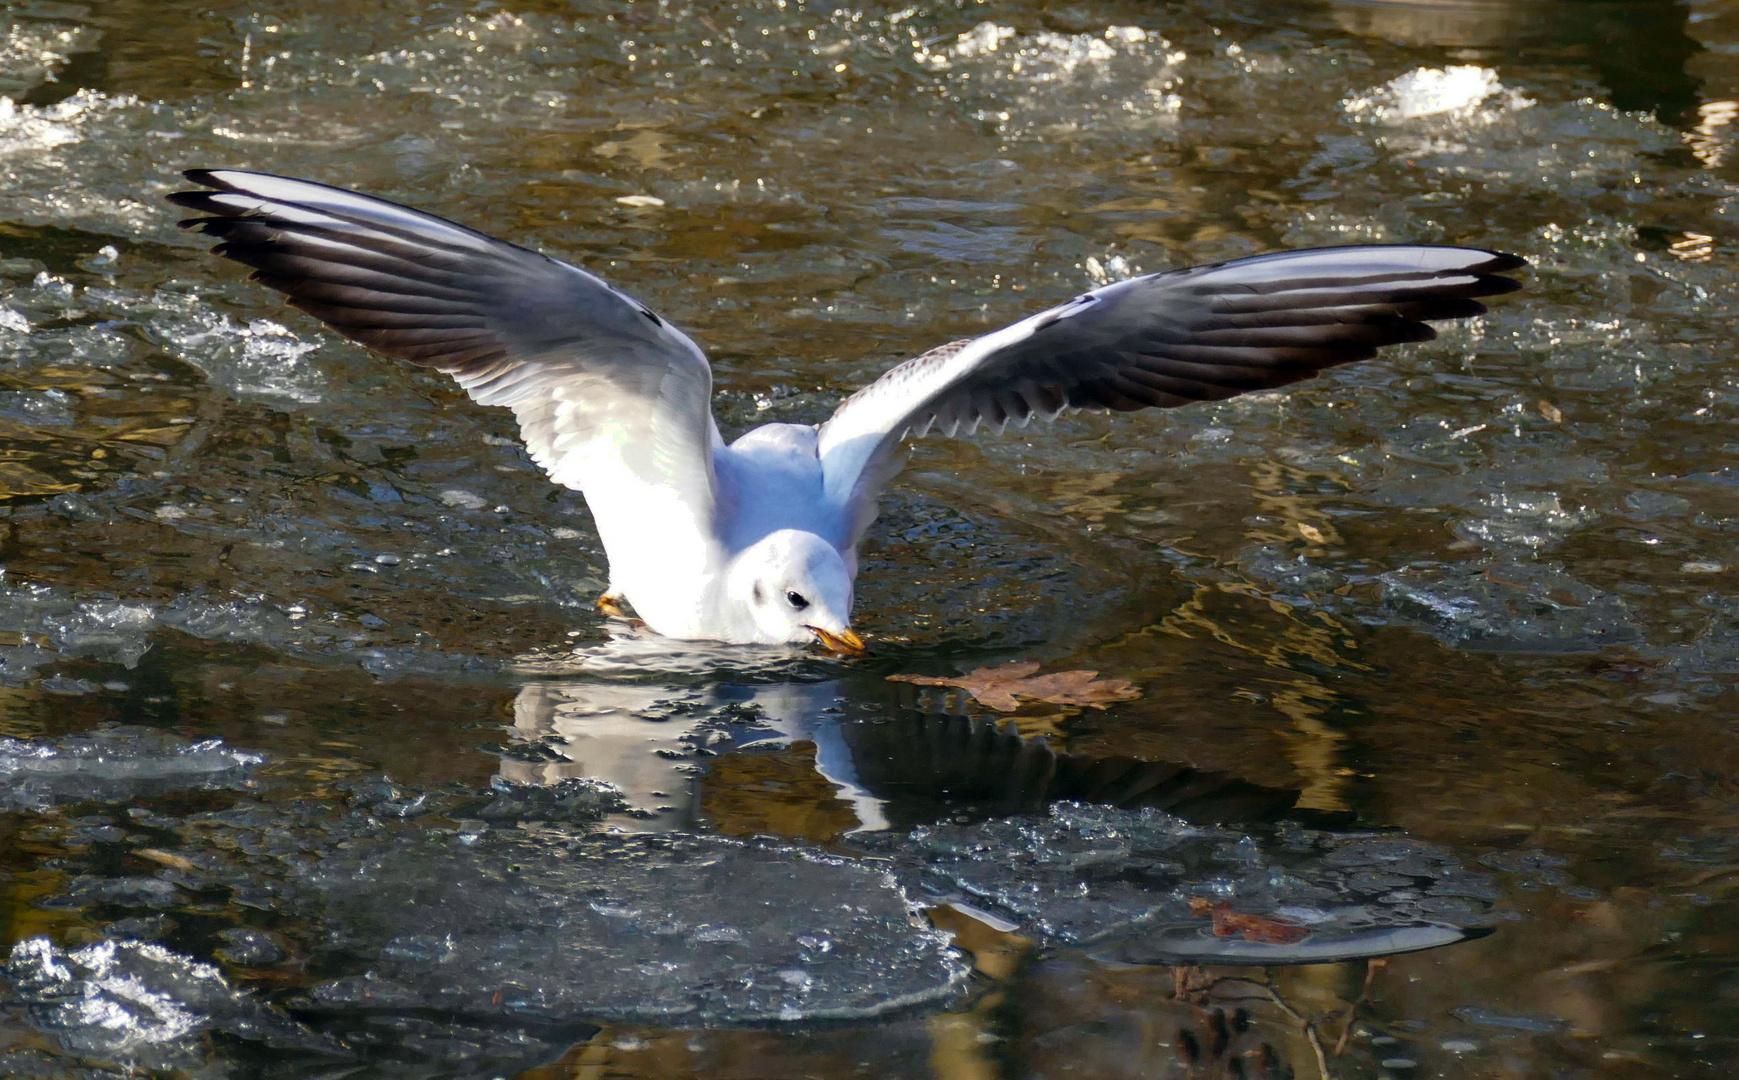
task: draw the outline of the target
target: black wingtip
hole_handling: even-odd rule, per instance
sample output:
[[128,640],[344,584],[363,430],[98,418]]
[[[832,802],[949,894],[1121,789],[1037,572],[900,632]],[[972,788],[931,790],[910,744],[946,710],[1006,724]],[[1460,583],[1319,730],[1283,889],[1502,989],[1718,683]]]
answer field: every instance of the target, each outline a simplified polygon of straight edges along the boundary
[[212,193],[207,191],[177,191],[165,196],[166,201],[181,208],[203,211],[209,211],[209,199]]
[[[172,192],[163,197],[172,205],[206,214],[213,214],[217,212],[210,202],[213,192],[223,190],[225,186],[218,182],[212,174],[214,170],[201,168],[183,170],[182,175],[188,180],[211,190]],[[177,228],[185,230],[198,229],[212,218],[188,218],[176,222]]]

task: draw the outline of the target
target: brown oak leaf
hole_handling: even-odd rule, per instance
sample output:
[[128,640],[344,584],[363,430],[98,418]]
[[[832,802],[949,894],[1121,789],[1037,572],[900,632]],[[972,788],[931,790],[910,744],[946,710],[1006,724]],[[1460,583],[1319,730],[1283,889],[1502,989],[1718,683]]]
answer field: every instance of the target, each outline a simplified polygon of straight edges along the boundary
[[1239,913],[1232,910],[1229,902],[1213,902],[1200,898],[1192,898],[1189,902],[1191,913],[1196,916],[1211,915],[1213,933],[1220,938],[1241,934],[1248,942],[1268,944],[1294,944],[1309,936],[1309,929],[1291,922],[1258,915]]
[[1095,670],[1075,670],[1035,675],[1041,665],[1037,662],[1016,661],[994,668],[980,668],[959,677],[940,677],[909,674],[888,675],[889,680],[925,685],[960,687],[986,707],[1000,711],[1014,711],[1020,707],[1017,697],[1064,705],[1075,705],[1103,709],[1110,702],[1136,699],[1141,695],[1127,679],[1100,678]]

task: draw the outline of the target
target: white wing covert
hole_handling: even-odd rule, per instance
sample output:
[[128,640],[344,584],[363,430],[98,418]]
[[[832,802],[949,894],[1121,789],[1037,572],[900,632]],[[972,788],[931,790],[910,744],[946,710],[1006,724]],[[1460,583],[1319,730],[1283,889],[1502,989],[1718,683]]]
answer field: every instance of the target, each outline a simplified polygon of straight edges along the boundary
[[1327,367],[1370,358],[1381,346],[1436,337],[1426,320],[1468,317],[1486,311],[1476,298],[1511,292],[1521,286],[1500,273],[1527,265],[1520,257],[1477,249],[1408,245],[1377,245],[1290,251],[1148,275],[1102,287],[992,333],[946,345],[899,365],[842,403],[818,432],[827,498],[855,531],[844,539],[855,545],[873,518],[878,491],[901,465],[900,442],[938,425],[948,433],[1057,415],[1067,409],[1128,411],[1217,400],[1308,379]]

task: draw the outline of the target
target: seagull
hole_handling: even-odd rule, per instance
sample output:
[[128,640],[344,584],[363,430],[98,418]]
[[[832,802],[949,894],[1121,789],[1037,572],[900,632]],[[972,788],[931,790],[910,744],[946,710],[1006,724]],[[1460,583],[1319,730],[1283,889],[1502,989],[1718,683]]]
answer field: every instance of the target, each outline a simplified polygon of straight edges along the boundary
[[650,629],[669,638],[749,644],[815,643],[839,655],[866,650],[851,624],[859,545],[875,517],[879,494],[904,463],[903,442],[935,428],[952,435],[1080,410],[1122,412],[1219,400],[1309,379],[1328,367],[1373,357],[1380,346],[1435,338],[1428,321],[1475,316],[1487,310],[1477,300],[1521,287],[1502,273],[1527,265],[1521,257],[1473,248],[1400,244],[1292,250],[1135,277],[1097,288],[982,336],[951,342],[897,365],[846,399],[823,424],[770,423],[724,444],[711,410],[712,372],[704,353],[688,336],[636,299],[576,266],[398,204],[310,181],[239,170],[194,168],[183,175],[204,190],[175,192],[168,201],[200,214],[179,223],[219,239],[213,253],[253,268],[252,276],[342,335],[387,357],[449,374],[476,403],[511,408],[530,456],[555,483],[583,492],[607,555],[610,580],[599,609],[621,615],[625,601]]

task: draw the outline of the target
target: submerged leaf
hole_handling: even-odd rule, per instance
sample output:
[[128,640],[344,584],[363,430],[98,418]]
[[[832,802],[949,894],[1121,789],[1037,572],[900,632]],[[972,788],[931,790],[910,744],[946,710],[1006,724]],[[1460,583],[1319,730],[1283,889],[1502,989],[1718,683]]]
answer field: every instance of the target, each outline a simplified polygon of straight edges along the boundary
[[1189,903],[1193,915],[1211,915],[1213,933],[1218,937],[1228,937],[1241,934],[1247,942],[1267,944],[1295,944],[1310,935],[1310,930],[1295,923],[1259,915],[1234,912],[1229,902],[1213,902],[1199,898],[1192,898]]
[[1100,678],[1095,670],[1075,670],[1036,675],[1039,662],[1017,661],[994,668],[980,668],[961,676],[947,677],[901,674],[888,676],[889,680],[925,685],[960,687],[986,707],[1000,711],[1013,711],[1020,707],[1017,697],[1056,704],[1084,706],[1103,709],[1110,702],[1137,699],[1141,694],[1128,679]]

